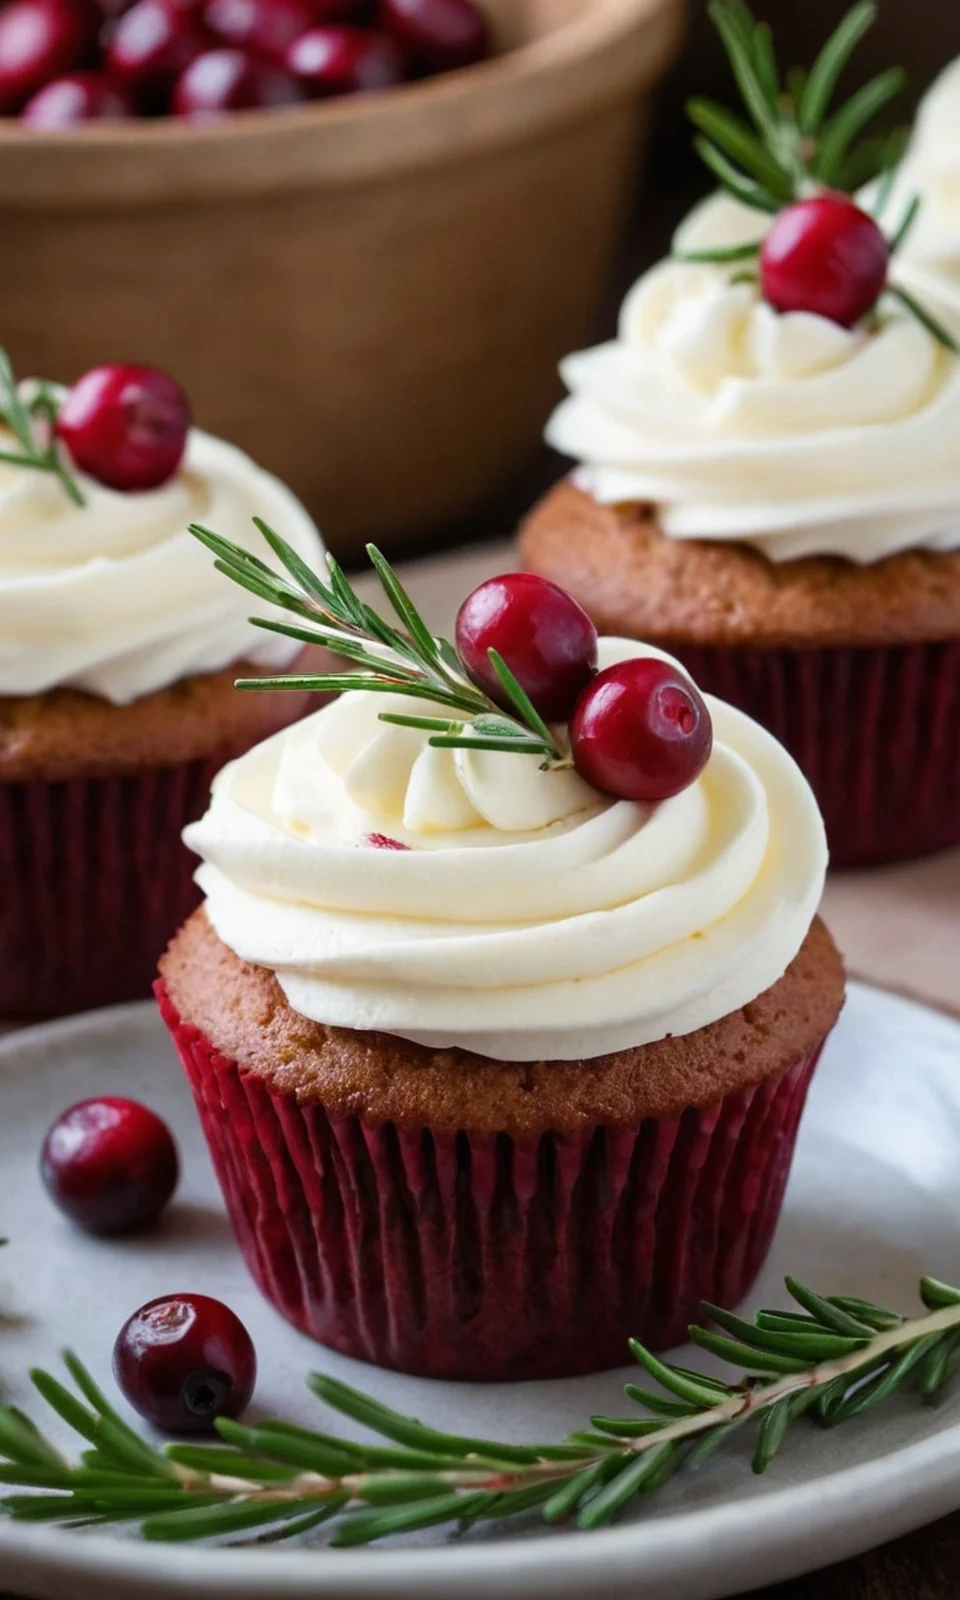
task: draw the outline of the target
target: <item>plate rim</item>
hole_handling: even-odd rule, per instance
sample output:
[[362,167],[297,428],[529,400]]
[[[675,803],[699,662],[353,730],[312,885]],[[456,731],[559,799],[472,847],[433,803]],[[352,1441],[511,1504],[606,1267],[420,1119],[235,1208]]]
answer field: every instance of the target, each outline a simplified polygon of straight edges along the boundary
[[[782,1580],[864,1551],[960,1507],[960,1420],[929,1436],[808,1480],[764,1492],[761,1509],[753,1498],[677,1510],[658,1517],[593,1531],[547,1532],[485,1543],[389,1549],[332,1550],[157,1546],[109,1535],[0,1521],[0,1578],[4,1584],[42,1583],[51,1596],[50,1578],[68,1580],[77,1594],[84,1579],[147,1582],[147,1594],[217,1596],[227,1590],[239,1597],[333,1595],[369,1600],[417,1593],[447,1600],[451,1581],[473,1578],[463,1595],[484,1594],[495,1580],[502,1596],[533,1594],[532,1584],[580,1600],[586,1577],[594,1594],[615,1593],[620,1582],[630,1580],[635,1594],[655,1594],[657,1584],[670,1583],[673,1600],[696,1600]],[[23,1049],[41,1049],[84,1036],[142,1026],[156,1015],[153,1001],[143,1000],[20,1028],[0,1038],[0,1069]],[[960,1019],[950,1011],[878,984],[855,978],[848,989],[881,995],[905,1011],[932,1015],[960,1032]],[[691,1561],[691,1533],[698,1553]],[[7,1575],[10,1560],[20,1570]]]

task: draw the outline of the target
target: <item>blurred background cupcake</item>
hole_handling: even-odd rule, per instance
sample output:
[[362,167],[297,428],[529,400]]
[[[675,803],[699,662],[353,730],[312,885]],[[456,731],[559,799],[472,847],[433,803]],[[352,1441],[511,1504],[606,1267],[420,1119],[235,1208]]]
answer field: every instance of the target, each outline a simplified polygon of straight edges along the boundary
[[[888,861],[960,843],[960,366],[950,320],[907,293],[899,264],[914,211],[883,176],[870,191],[882,212],[878,223],[849,197],[878,166],[892,173],[899,141],[842,142],[831,129],[863,127],[829,105],[840,68],[869,19],[869,7],[851,13],[823,57],[837,69],[811,71],[812,91],[786,112],[780,91],[757,76],[754,34],[742,31],[733,6],[717,10],[739,77],[753,87],[754,133],[710,101],[692,104],[701,153],[729,191],[699,207],[676,236],[673,257],[643,276],[624,301],[616,340],[568,359],[561,369],[570,394],[551,418],[547,438],[579,466],[531,515],[522,534],[525,563],[573,592],[602,629],[654,640],[678,653],[701,683],[769,726],[795,755],[819,796],[835,866]],[[874,101],[892,100],[901,83],[894,71]]]
[[[161,960],[160,1005],[188,1075],[234,1228],[256,1282],[279,1310],[305,1332],[350,1356],[439,1378],[496,1380],[558,1376],[619,1364],[629,1332],[658,1347],[680,1342],[701,1298],[738,1303],[760,1268],[775,1229],[809,1080],[843,1000],[843,965],[817,914],[827,860],[822,825],[809,787],[784,749],[736,710],[702,698],[677,664],[630,640],[600,639],[570,597],[538,579],[515,574],[482,586],[460,613],[456,654],[414,623],[415,653],[377,659],[377,676],[228,766],[217,778],[208,815],[186,832],[206,898]],[[515,698],[508,713],[473,687],[496,648],[528,697],[557,720],[550,732]]]
[[180,830],[203,811],[216,768],[306,709],[307,695],[242,696],[232,686],[241,659],[269,669],[290,663],[301,647],[248,625],[249,597],[225,583],[186,528],[193,516],[213,516],[242,540],[253,535],[252,514],[282,521],[303,556],[316,561],[323,547],[310,519],[291,493],[241,451],[191,426],[186,396],[170,378],[152,369],[116,366],[91,370],[70,392],[30,383],[17,388],[3,358],[1,410],[10,421],[0,436],[0,870],[4,888],[0,922],[0,1016],[32,1017],[70,1012],[148,994],[157,954],[197,897]]

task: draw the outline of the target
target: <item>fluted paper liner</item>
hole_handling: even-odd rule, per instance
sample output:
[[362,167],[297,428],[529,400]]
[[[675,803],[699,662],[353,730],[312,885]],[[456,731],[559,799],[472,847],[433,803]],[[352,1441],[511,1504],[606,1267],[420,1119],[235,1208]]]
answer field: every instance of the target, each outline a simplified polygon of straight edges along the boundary
[[458,1380],[526,1379],[569,1375],[626,1364],[630,1334],[660,1349],[681,1342],[702,1298],[734,1306],[744,1297],[765,1258],[777,1223],[805,1097],[821,1044],[783,1074],[672,1120],[648,1119],[632,1130],[598,1127],[570,1136],[546,1131],[534,1140],[410,1130],[348,1116],[330,1116],[317,1101],[303,1103],[220,1054],[198,1029],[181,1021],[161,981],[156,994],[191,1085],[230,1217],[247,1265],[264,1295],[294,1326],[341,1353],[419,1375]]

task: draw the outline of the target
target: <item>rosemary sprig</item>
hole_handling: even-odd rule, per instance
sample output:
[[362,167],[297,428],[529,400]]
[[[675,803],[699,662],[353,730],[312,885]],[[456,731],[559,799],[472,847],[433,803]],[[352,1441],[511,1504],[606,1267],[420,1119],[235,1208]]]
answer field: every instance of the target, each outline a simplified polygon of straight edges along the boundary
[[887,171],[903,151],[903,138],[876,138],[868,134],[869,124],[904,89],[905,75],[899,67],[882,72],[830,113],[840,77],[857,45],[877,17],[874,0],[861,0],[841,20],[809,70],[791,68],[781,81],[769,26],[756,21],[745,0],[712,0],[707,10],[723,42],[750,121],[743,120],[715,101],[699,97],[689,101],[687,112],[698,131],[697,150],[724,187],[745,204],[770,212],[825,187],[848,192]]
[[[75,479],[66,466],[54,432],[58,409],[55,397],[49,385],[41,381],[33,398],[29,403],[22,399],[7,352],[0,347],[0,419],[14,435],[20,447],[19,451],[0,450],[0,461],[54,474],[73,503],[81,508],[85,503],[83,495]],[[38,435],[36,425],[38,417],[44,425],[45,438]]]
[[[795,201],[827,191],[852,193],[876,177],[873,214],[878,223],[889,200],[896,168],[907,144],[903,129],[879,138],[868,133],[870,123],[903,89],[906,75],[897,67],[878,74],[830,115],[837,84],[853,50],[877,17],[874,0],[861,0],[839,23],[809,71],[794,67],[780,80],[769,26],[756,22],[745,0],[711,0],[708,12],[721,37],[753,126],[711,99],[693,98],[686,111],[698,132],[693,144],[722,187],[741,203],[772,216]],[[758,260],[761,242],[750,239],[743,243],[675,253],[680,260],[724,265]],[[957,354],[957,341],[932,313],[892,282],[887,289],[943,347]],[[891,258],[901,248],[919,212],[920,196],[914,195],[889,242]],[[730,282],[754,281],[751,275],[739,271]]]
[[392,568],[375,546],[367,545],[367,552],[399,627],[361,600],[334,557],[327,555],[328,581],[319,578],[285,540],[258,517],[253,521],[284,570],[279,574],[253,554],[197,523],[189,531],[215,555],[215,568],[259,598],[304,620],[293,624],[273,618],[251,617],[253,625],[341,655],[353,664],[353,671],[238,680],[237,687],[244,690],[279,689],[339,693],[354,690],[402,695],[461,713],[456,719],[381,713],[382,722],[430,731],[429,745],[442,748],[470,748],[539,755],[548,768],[570,765],[569,756],[533,705],[503,658],[492,650],[489,656],[510,711],[506,711],[469,679],[451,642],[433,635]]
[[710,1325],[690,1328],[693,1343],[743,1370],[731,1383],[664,1361],[634,1340],[629,1348],[657,1389],[626,1385],[626,1395],[643,1413],[592,1416],[589,1428],[556,1445],[522,1445],[450,1434],[428,1426],[331,1377],[314,1373],[308,1386],[319,1399],[381,1440],[368,1444],[272,1419],[252,1426],[221,1419],[218,1445],[174,1444],[155,1450],[121,1419],[75,1355],[64,1356],[73,1391],[42,1370],[32,1374],[35,1387],[56,1413],[91,1446],[70,1463],[23,1412],[0,1404],[0,1482],[24,1491],[0,1500],[0,1510],[16,1520],[67,1524],[136,1522],[145,1539],[176,1542],[266,1530],[275,1540],[304,1534],[331,1520],[331,1543],[347,1547],[451,1522],[491,1521],[536,1510],[548,1524],[573,1519],[583,1529],[602,1526],[638,1496],[653,1494],[682,1468],[694,1469],[742,1428],[757,1424],[752,1470],[766,1472],[794,1424],[807,1415],[822,1426],[837,1426],[910,1387],[929,1401],[960,1371],[960,1289],[927,1276],[920,1285],[927,1314],[912,1320],[866,1300],[820,1295],[790,1278],[786,1283],[799,1311],[763,1310],[750,1321],[712,1306],[703,1309]]

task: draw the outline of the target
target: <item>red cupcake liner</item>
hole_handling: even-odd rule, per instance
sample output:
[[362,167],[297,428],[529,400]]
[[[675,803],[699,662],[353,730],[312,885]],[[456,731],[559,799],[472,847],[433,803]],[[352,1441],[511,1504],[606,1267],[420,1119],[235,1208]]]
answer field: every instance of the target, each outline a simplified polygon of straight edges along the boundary
[[182,828],[205,811],[212,782],[225,757],[217,756],[165,768],[103,778],[0,784],[0,1017],[36,1019],[149,996],[159,953],[201,898],[193,879],[195,863],[181,841]]
[[811,784],[824,817],[833,867],[880,864],[931,853],[960,843],[960,640],[869,648],[804,649],[728,647],[684,647],[674,650],[702,689],[732,703],[770,730],[791,752]]
[[402,1129],[349,1116],[329,1116],[317,1102],[302,1104],[220,1054],[200,1031],[181,1020],[161,980],[156,986],[158,1001],[190,1082],[227,1208],[248,1268],[266,1298],[295,1326],[340,1353],[422,1376],[473,1381],[567,1376],[626,1364],[631,1334],[660,1349],[681,1343],[702,1299],[734,1305],[744,1297],[767,1254],[778,1219],[806,1094],[822,1045],[773,1079],[671,1120],[646,1119],[637,1129],[596,1128],[574,1135],[545,1134],[530,1140]]

